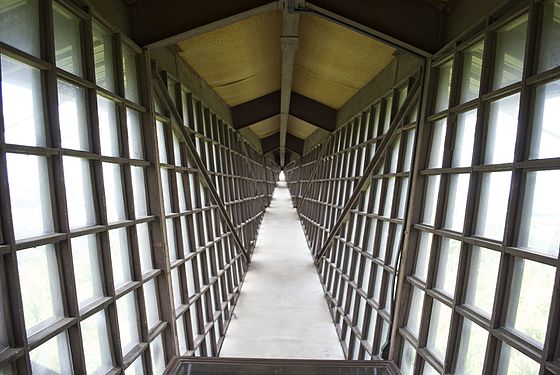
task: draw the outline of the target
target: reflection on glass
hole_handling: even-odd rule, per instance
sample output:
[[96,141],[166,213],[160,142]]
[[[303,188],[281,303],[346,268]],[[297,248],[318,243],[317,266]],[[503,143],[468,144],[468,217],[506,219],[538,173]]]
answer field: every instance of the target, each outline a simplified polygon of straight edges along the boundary
[[38,236],[54,232],[54,227],[49,182],[47,158],[38,156],[7,153],[6,158],[11,208],[14,232],[16,239],[20,239]]
[[454,145],[452,161],[452,167],[464,167],[471,166],[474,143],[476,123],[477,121],[477,110],[473,108],[473,110],[459,114],[457,117],[457,121]]
[[560,129],[558,125],[558,120],[560,117],[560,80],[558,80],[536,88],[536,94],[534,116],[531,135],[531,145],[529,159],[539,159],[560,157]]
[[482,41],[470,48],[463,53],[463,61],[461,85],[460,96],[460,102],[463,103],[479,97],[479,92],[481,76],[482,63],[484,48],[484,42]]
[[432,241],[433,235],[427,232],[420,232],[420,238],[418,244],[418,254],[416,258],[416,262],[414,271],[414,275],[425,282],[427,276],[429,259],[432,245]]
[[70,351],[67,334],[66,332],[62,332],[30,352],[30,356],[32,372],[34,374],[69,374],[73,372],[72,363],[70,355]]
[[47,245],[17,251],[17,260],[26,329],[28,336],[32,335],[43,329],[64,316],[58,266],[57,260],[56,249],[54,245]]
[[105,195],[107,216],[107,220],[109,223],[127,219],[124,204],[123,188],[122,183],[121,168],[119,164],[109,163],[102,163],[103,170],[103,174],[105,189]]
[[86,113],[86,94],[84,89],[76,85],[60,80],[58,82],[58,97],[59,105],[58,109],[59,117],[59,123],[61,135],[61,146],[64,148],[88,151],[90,150],[88,128]]
[[449,175],[449,184],[447,204],[446,206],[445,227],[460,232],[464,231],[463,230],[466,205],[469,185],[470,175],[466,173],[464,174]]
[[4,1],[0,2],[0,41],[17,48],[34,56],[40,56],[40,44],[39,29],[40,25],[39,18],[39,0],[29,0],[25,1]]
[[127,113],[127,127],[130,159],[144,159],[143,148],[143,141],[141,124],[140,119],[140,114],[136,111],[127,108],[126,115]]
[[143,284],[145,304],[146,308],[147,324],[149,330],[155,327],[156,324],[160,321],[157,295],[155,278]]
[[139,90],[137,72],[136,58],[136,54],[131,48],[124,44],[122,45],[123,73],[124,73],[125,95],[126,99],[138,103],[139,101]]
[[458,241],[446,238],[441,238],[441,245],[439,253],[437,274],[436,283],[436,287],[447,294],[452,298],[454,294],[458,268],[461,244],[460,241]]
[[100,311],[80,323],[82,336],[87,373],[96,374],[107,373],[113,366],[107,324],[105,315],[105,311]]
[[132,183],[134,200],[134,206],[136,218],[144,217],[148,215],[147,201],[146,192],[146,186],[145,179],[144,168],[139,166],[131,166]]
[[452,71],[453,60],[451,59],[439,67],[437,73],[437,90],[435,104],[435,108],[434,113],[440,112],[448,108],[449,104],[450,92],[451,85]]
[[57,3],[53,3],[53,15],[55,42],[56,66],[62,69],[78,76],[83,76],[82,59],[81,32],[81,23],[79,19]]
[[96,84],[112,92],[115,92],[115,81],[113,59],[113,35],[106,29],[98,23],[94,21],[93,24],[93,46],[95,70]]
[[558,255],[560,244],[560,200],[553,198],[557,196],[557,189],[560,184],[560,170],[545,171],[527,172],[526,177],[523,199],[522,212],[522,218],[519,230],[518,246],[554,257]]
[[104,155],[118,157],[120,156],[119,133],[116,114],[116,104],[110,100],[98,95],[97,98],[98,113],[99,119],[99,133],[101,149],[101,153]]
[[137,316],[135,296],[134,291],[128,293],[124,296],[118,299],[116,303],[120,337],[120,341],[123,355],[124,356],[130,352],[140,340],[139,337],[139,330],[137,322]]
[[430,155],[428,164],[428,168],[438,168],[442,167],[444,148],[446,129],[447,122],[444,118],[434,123],[432,127],[432,135],[430,151]]
[[427,347],[442,363],[445,357],[447,345],[450,325],[452,312],[449,307],[436,300],[433,300],[427,343]]
[[542,25],[539,60],[538,70],[541,72],[551,69],[560,65],[560,40],[558,36],[560,33],[560,2],[557,0],[550,0],[545,3],[542,18]]
[[476,229],[475,233],[480,236],[491,239],[502,241],[508,204],[511,176],[511,171],[502,172],[486,173],[482,174],[482,184],[480,192],[480,199],[478,209],[478,215]]
[[487,128],[485,159],[485,164],[511,163],[513,161],[517,131],[520,93],[492,102],[490,106],[489,122]]
[[497,375],[520,375],[539,374],[539,364],[520,352],[506,344],[502,342],[501,347],[499,365]]
[[482,374],[484,362],[488,332],[476,324],[467,319],[464,319],[461,334],[459,350],[455,374],[474,375]]
[[99,260],[100,260],[96,235],[88,235],[71,239],[72,253],[76,286],[76,290],[80,308],[97,299],[103,296],[103,293],[101,281]]
[[[4,137],[6,143],[27,145],[34,146],[45,146],[46,144],[41,86],[41,74],[39,70],[1,54],[1,84],[2,94]],[[2,13],[0,13],[0,31],[2,26]]]
[[426,224],[434,225],[439,190],[440,180],[440,175],[436,175],[434,176],[428,176],[426,185],[424,201],[423,219],[422,222]]
[[136,226],[137,230],[138,250],[139,248],[140,261],[142,273],[145,273],[153,269],[153,264],[151,252],[151,245],[149,228],[147,223],[143,223]]
[[555,277],[555,268],[550,266],[527,260],[520,259],[516,259],[514,269],[508,309],[506,325],[516,330],[536,344],[541,347],[544,343]]
[[72,229],[95,224],[96,220],[92,188],[92,181],[90,168],[90,164],[88,160],[74,157],[64,156],[63,161],[67,204],[70,228]]
[[473,307],[482,314],[489,318],[491,314],[493,307],[500,260],[500,253],[495,251],[475,246],[471,248],[470,265],[468,276],[467,292],[466,294],[465,303]]
[[126,228],[120,228],[109,231],[109,236],[111,252],[111,259],[115,289],[131,281],[131,271],[129,249],[129,244],[127,230]]
[[418,338],[423,305],[424,299],[424,292],[416,287],[411,287],[413,288],[408,315],[407,324],[406,326],[415,338]]
[[524,57],[526,37],[528,21],[528,15],[523,15],[498,30],[496,37],[496,49],[494,61],[494,71],[493,88],[498,89],[512,84],[521,80],[524,66]]

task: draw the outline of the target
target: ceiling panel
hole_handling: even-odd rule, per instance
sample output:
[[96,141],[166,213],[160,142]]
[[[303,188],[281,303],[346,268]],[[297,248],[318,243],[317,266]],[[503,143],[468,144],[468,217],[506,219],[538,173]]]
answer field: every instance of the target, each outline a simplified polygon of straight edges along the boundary
[[264,138],[280,131],[280,116],[278,115],[276,116],[272,117],[259,122],[248,127],[260,138]]
[[289,116],[288,121],[288,132],[297,137],[301,139],[305,139],[319,128],[305,121],[293,116]]

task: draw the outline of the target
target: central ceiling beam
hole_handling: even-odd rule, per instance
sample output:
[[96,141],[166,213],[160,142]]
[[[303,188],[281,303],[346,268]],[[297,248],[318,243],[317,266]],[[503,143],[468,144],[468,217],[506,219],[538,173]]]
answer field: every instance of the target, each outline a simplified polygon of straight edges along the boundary
[[285,161],[286,137],[288,126],[288,120],[294,68],[295,55],[299,45],[299,28],[300,16],[296,14],[290,13],[288,7],[283,9],[282,22],[282,34],[280,43],[282,54],[282,71],[281,90],[280,113],[280,165],[284,167]]

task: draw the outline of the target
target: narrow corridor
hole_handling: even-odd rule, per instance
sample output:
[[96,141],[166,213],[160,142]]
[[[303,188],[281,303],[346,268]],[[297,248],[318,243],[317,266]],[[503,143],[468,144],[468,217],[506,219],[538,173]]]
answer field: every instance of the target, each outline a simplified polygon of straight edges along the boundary
[[296,211],[292,206],[289,191],[284,181],[280,181],[276,187],[271,205],[264,217],[250,268],[247,274],[235,312],[237,319],[233,319],[228,330],[220,353],[220,357],[293,358],[324,359],[344,359],[342,351],[324,296]]

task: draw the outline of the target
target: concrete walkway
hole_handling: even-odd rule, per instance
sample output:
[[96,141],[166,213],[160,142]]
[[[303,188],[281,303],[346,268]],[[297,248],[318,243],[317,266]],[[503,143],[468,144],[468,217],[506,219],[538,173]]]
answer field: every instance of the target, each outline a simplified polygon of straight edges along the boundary
[[219,357],[289,358],[324,359],[345,359],[330,315],[324,297],[323,291],[295,209],[292,206],[288,189],[285,182],[280,181],[274,193],[272,202],[264,217],[249,270],[247,274],[235,312],[237,319],[233,318],[228,330]]

